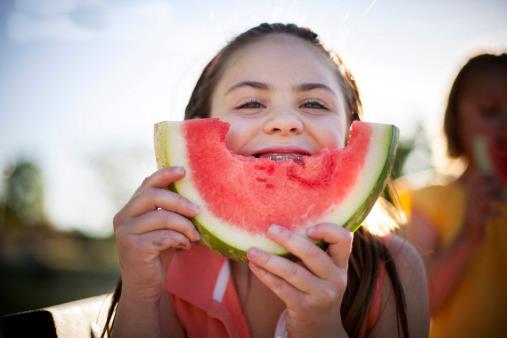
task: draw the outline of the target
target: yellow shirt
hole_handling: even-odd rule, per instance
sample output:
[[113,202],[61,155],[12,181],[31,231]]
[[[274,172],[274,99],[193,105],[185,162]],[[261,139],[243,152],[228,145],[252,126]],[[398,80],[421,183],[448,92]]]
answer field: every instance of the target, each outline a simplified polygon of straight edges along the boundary
[[[445,304],[431,318],[430,338],[458,338],[462,337],[487,338],[507,337],[507,204],[501,206],[502,212],[500,217],[493,220],[488,224],[485,237],[482,243],[475,249],[463,274],[463,278]],[[459,232],[464,214],[465,198],[465,193],[462,187],[457,183],[451,183],[446,185],[430,186],[417,190],[400,192],[400,198],[402,205],[409,214],[411,209],[416,209],[426,215],[433,224],[439,235],[439,247],[443,248],[451,243]]]

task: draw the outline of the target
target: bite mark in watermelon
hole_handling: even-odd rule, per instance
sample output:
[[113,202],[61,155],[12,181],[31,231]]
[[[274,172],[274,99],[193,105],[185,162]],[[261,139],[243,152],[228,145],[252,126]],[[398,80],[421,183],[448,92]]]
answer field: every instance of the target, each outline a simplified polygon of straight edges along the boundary
[[196,119],[180,122],[161,122],[155,125],[155,148],[158,167],[182,166],[187,169],[186,176],[172,186],[175,191],[201,206],[201,212],[193,221],[201,233],[201,238],[205,244],[227,257],[239,260],[246,260],[246,250],[253,246],[274,254],[285,255],[287,250],[265,236],[270,224],[278,224],[301,233],[308,227],[323,222],[336,223],[351,231],[356,230],[367,215],[384,187],[393,165],[399,131],[395,126],[355,121],[352,125],[346,147],[342,149],[323,149],[318,153],[303,157],[300,161],[274,161],[270,159],[234,154],[226,147],[225,138],[229,125],[217,119]]

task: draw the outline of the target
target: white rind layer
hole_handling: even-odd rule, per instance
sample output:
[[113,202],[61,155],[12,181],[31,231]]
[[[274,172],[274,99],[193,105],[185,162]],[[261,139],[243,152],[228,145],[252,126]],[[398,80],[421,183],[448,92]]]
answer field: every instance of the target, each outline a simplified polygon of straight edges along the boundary
[[330,209],[324,218],[326,221],[335,223],[343,226],[367,200],[382,174],[389,152],[393,130],[393,126],[384,124],[368,123],[372,128],[372,132],[369,149],[364,161],[365,164],[356,179],[356,183],[342,202],[337,206]]
[[[163,122],[158,125],[159,132],[165,129],[168,144],[160,147],[168,152],[164,155],[169,158],[170,166],[183,166],[187,171],[183,179],[175,183],[176,189],[179,193],[200,206],[201,210],[199,214],[195,219],[213,235],[237,250],[245,251],[253,246],[274,254],[284,254],[288,251],[273,241],[260,234],[255,234],[236,227],[215,216],[207,207],[203,199],[192,183],[192,173],[186,156],[187,152],[180,149],[187,149],[181,122]],[[365,164],[356,180],[356,183],[339,205],[330,208],[325,215],[313,220],[309,220],[307,224],[296,227],[298,232],[303,233],[306,227],[317,223],[328,222],[344,225],[363,205],[369,197],[381,175],[389,152],[393,130],[392,125],[369,123],[372,129],[369,151],[365,159]]]

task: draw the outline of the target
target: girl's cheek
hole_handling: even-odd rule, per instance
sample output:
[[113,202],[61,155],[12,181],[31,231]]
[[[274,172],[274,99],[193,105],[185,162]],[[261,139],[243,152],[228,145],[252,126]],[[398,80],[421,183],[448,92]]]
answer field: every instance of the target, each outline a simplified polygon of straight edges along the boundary
[[238,153],[241,146],[240,134],[237,133],[236,130],[231,128],[228,132],[226,136],[226,145],[228,149],[235,153]]
[[240,117],[242,116],[229,116],[228,118],[223,120],[229,123],[230,127],[228,132],[226,136],[226,145],[228,149],[236,153],[240,153],[240,150],[252,139],[255,134],[259,124],[255,119]]
[[329,122],[321,126],[320,130],[321,130],[320,134],[322,138],[321,143],[324,143],[324,146],[330,148],[341,148],[345,147],[345,143],[346,137],[348,131],[348,127],[343,124],[337,123],[337,121],[329,121]]

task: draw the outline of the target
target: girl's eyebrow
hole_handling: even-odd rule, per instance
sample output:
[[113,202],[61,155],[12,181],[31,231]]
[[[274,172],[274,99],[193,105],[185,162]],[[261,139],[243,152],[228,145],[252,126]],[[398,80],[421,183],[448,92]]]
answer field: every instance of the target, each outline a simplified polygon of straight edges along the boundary
[[[232,91],[242,87],[250,87],[255,89],[264,90],[268,90],[272,88],[270,85],[262,82],[254,81],[242,81],[229,88],[226,92],[226,95]],[[298,92],[314,90],[315,89],[323,89],[336,96],[335,92],[331,88],[324,84],[320,83],[303,83],[293,87],[293,90]]]
[[323,89],[329,92],[334,95],[336,95],[334,91],[328,86],[324,84],[320,83],[304,83],[294,87],[294,91],[298,91],[299,92],[304,91],[308,91],[316,89]]
[[267,90],[271,88],[268,84],[256,81],[241,81],[228,89],[225,94],[227,94],[234,90],[235,90],[242,87],[251,87],[255,89],[263,90]]

